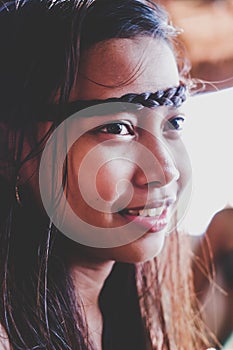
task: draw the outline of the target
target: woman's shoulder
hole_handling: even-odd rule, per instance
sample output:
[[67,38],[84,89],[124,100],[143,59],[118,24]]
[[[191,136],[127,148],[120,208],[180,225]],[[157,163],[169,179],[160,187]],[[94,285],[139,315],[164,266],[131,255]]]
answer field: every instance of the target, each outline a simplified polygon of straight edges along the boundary
[[0,350],[10,350],[10,346],[7,334],[6,334],[5,330],[1,324],[0,325]]

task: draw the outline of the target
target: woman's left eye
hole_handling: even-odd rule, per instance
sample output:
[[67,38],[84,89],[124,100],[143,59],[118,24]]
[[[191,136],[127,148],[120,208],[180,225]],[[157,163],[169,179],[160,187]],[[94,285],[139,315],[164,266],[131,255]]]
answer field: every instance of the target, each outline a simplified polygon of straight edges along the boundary
[[98,128],[96,131],[106,134],[118,135],[123,136],[134,135],[134,129],[132,125],[130,123],[114,122],[115,123],[110,123]]
[[181,131],[183,126],[183,124],[185,120],[184,116],[179,115],[179,116],[174,117],[168,120],[165,125],[164,129],[165,129],[164,131],[174,130],[177,131]]

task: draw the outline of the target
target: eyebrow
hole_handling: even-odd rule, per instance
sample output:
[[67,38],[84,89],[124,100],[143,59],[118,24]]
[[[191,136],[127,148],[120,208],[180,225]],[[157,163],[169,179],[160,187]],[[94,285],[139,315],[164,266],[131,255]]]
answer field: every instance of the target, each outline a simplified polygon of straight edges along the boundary
[[[162,106],[166,106],[175,108],[179,108],[186,99],[186,94],[187,88],[185,84],[181,83],[177,86],[163,90],[159,90],[155,92],[131,93],[126,94],[120,97],[114,97],[106,99],[80,100],[65,103],[51,104],[34,114],[33,121],[62,121],[66,119],[77,112],[82,111],[82,116],[87,117],[97,115],[106,115],[115,113],[126,112],[126,111],[131,112],[139,110],[145,107],[154,109]],[[2,120],[2,112],[0,115],[0,120]]]

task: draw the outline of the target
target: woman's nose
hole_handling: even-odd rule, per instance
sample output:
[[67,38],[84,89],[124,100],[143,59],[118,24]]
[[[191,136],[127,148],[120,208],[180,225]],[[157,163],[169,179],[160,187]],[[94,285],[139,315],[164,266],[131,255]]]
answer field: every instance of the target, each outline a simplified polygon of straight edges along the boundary
[[169,149],[168,145],[163,142],[162,139],[153,135],[146,131],[146,137],[141,137],[139,151],[139,155],[134,176],[134,181],[137,186],[150,187],[162,187],[167,185],[178,180],[180,176],[180,173],[176,165],[174,157],[171,150]]

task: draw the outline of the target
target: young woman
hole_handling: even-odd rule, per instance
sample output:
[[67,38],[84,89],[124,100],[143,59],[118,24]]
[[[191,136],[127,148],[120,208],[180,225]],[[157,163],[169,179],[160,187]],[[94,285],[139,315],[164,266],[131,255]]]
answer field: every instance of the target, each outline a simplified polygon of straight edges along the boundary
[[179,214],[181,197],[190,180],[190,169],[187,156],[180,137],[184,117],[179,108],[185,99],[185,90],[182,62],[175,50],[176,31],[168,22],[166,14],[155,4],[149,1],[125,0],[17,0],[1,2],[0,21],[1,48],[0,63],[1,139],[0,264],[0,283],[1,287],[0,316],[2,349],[44,349],[49,350],[70,349],[141,350],[146,349],[169,350],[204,350],[208,345],[195,303],[190,274],[188,251],[185,237],[174,232],[165,242],[166,233],[173,231]]

